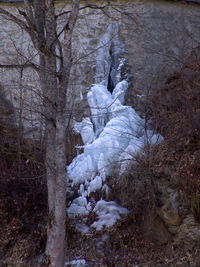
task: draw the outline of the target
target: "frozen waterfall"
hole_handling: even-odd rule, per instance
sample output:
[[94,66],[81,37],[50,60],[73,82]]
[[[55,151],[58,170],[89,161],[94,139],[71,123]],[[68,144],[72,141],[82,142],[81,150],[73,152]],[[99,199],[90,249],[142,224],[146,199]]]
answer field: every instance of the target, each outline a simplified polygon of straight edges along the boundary
[[[128,80],[121,80],[121,69],[126,61],[122,56],[123,48],[118,36],[118,26],[116,22],[109,25],[107,31],[101,39],[96,60],[96,69],[95,84],[91,86],[87,96],[88,103],[91,111],[91,118],[83,118],[82,122],[76,122],[74,125],[74,130],[81,134],[84,144],[84,152],[76,157],[71,164],[67,167],[68,175],[71,185],[71,190],[78,189],[79,197],[73,200],[69,208],[67,209],[69,216],[75,217],[77,215],[83,216],[87,215],[91,212],[95,212],[99,219],[90,226],[100,230],[104,226],[111,226],[119,219],[121,214],[128,214],[127,209],[121,207],[113,201],[109,201],[100,200],[95,203],[90,204],[90,197],[91,193],[101,190],[109,190],[105,180],[112,172],[113,165],[117,163],[119,167],[119,172],[123,172],[126,167],[128,161],[134,157],[141,149],[146,141],[147,134],[144,130],[144,121],[131,107],[124,105],[124,98],[128,85]],[[155,135],[149,130],[148,134],[154,142],[161,139],[160,135]]]

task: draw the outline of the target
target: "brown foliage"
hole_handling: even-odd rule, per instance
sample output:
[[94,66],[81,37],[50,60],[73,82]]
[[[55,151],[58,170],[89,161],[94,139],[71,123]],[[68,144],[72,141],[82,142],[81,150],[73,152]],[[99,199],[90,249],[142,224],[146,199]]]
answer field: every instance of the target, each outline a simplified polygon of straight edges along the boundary
[[173,142],[179,141],[183,146],[184,141],[187,146],[189,142],[194,142],[199,140],[200,134],[200,52],[198,47],[192,54],[187,61],[180,72],[176,72],[168,78],[166,82],[152,97],[152,112],[154,116],[154,121],[155,125],[162,134],[169,140]]
[[15,127],[15,131],[10,128],[5,127],[0,132],[1,143],[0,144],[1,157],[0,166],[0,233],[0,266],[31,266],[30,261],[39,253],[44,250],[46,230],[45,229],[45,224],[47,209],[47,199],[46,188],[44,185],[44,169],[42,152],[39,146],[32,141],[19,139],[20,132]]
[[175,73],[169,77],[165,84],[152,98],[152,114],[154,114],[154,124],[158,130],[165,138],[164,142],[160,145],[158,153],[159,163],[155,166],[155,170],[162,175],[167,173],[173,181],[179,184],[179,190],[183,192],[189,202],[190,203],[193,198],[200,193],[200,167],[199,163],[200,133],[200,48],[196,48],[193,52],[180,72]]

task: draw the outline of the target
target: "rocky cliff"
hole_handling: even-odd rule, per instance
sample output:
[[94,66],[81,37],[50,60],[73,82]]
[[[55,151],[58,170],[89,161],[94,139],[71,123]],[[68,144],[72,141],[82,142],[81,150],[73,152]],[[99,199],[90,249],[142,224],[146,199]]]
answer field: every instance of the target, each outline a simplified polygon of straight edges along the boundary
[[[84,111],[88,113],[84,99],[85,92],[95,81],[96,61],[102,46],[101,39],[107,33],[108,50],[114,65],[119,52],[116,55],[116,45],[113,41],[114,35],[118,35],[121,48],[121,55],[125,60],[124,75],[126,75],[130,85],[127,97],[127,103],[134,105],[138,105],[142,100],[142,96],[151,90],[156,90],[167,76],[175,71],[180,69],[192,49],[196,47],[199,41],[199,15],[200,6],[195,4],[189,4],[179,1],[145,1],[124,1],[114,1],[108,6],[100,10],[88,8],[81,10],[74,35],[73,48],[74,66],[71,75],[71,84],[76,102],[76,115],[79,119]],[[7,89],[7,95],[15,105],[19,109],[20,95],[27,110],[23,112],[23,120],[26,127],[36,129],[40,126],[40,116],[34,112],[40,102],[40,97],[37,90],[39,86],[37,80],[37,76],[31,69],[24,69],[22,74],[19,69],[14,70],[1,69],[1,82]],[[24,62],[31,58],[32,61],[37,63],[37,56],[27,35],[11,22],[1,16],[1,25],[0,37],[2,40],[0,47],[0,56],[1,64],[14,64]],[[62,1],[57,3],[57,10],[65,10],[69,9],[69,5]],[[14,13],[18,13],[16,4],[1,4]],[[109,25],[113,22],[118,25],[118,30],[114,32],[110,31]],[[57,27],[63,23],[65,16],[62,16]],[[93,2],[104,6],[103,2],[94,1]],[[34,125],[30,123],[32,117],[35,120]]]

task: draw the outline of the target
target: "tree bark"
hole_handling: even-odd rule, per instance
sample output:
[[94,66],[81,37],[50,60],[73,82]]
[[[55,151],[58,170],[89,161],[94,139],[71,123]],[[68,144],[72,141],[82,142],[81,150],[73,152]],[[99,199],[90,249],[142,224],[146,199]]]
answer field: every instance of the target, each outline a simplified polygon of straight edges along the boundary
[[[78,15],[80,0],[73,0],[72,9],[68,20],[67,27],[63,30],[65,31],[64,44],[60,56],[63,56],[59,72],[59,79],[57,79],[56,96],[53,94],[51,100],[54,104],[54,98],[56,97],[56,113],[55,124],[56,128],[52,129],[52,124],[49,125],[49,143],[47,146],[47,156],[46,160],[48,159],[51,166],[54,163],[55,168],[51,169],[48,163],[47,166],[48,192],[49,210],[49,220],[47,230],[47,235],[46,256],[49,261],[47,265],[51,267],[64,267],[65,253],[66,225],[65,226],[66,218],[66,184],[67,180],[66,167],[66,146],[67,142],[66,137],[67,126],[68,124],[66,114],[67,107],[66,106],[67,101],[66,96],[69,90],[68,83],[69,85],[70,72],[72,64],[71,52],[72,34]],[[50,27],[51,31],[50,37],[51,35],[50,46],[48,44],[47,48],[55,53],[56,36],[54,34],[54,29]],[[51,76],[56,72],[53,66],[49,69],[52,71]],[[46,67],[49,68],[49,61]],[[54,142],[54,147],[52,143],[52,142]],[[51,143],[51,149],[49,146]],[[54,151],[51,151],[53,147]]]
[[[54,5],[54,0],[33,0],[35,1],[24,0],[24,10],[19,10],[20,15],[25,19],[20,19],[7,11],[0,8],[0,13],[12,20],[29,34],[35,48],[39,53],[40,59],[38,68],[43,95],[44,113],[46,120],[45,128],[46,146],[46,156],[45,160],[46,166],[46,174],[48,194],[48,208],[49,210],[47,230],[47,239],[44,262],[40,266],[59,267],[64,267],[65,256],[66,220],[66,184],[67,180],[66,167],[66,151],[67,137],[66,132],[68,123],[66,113],[67,108],[66,105],[67,101],[66,96],[71,94],[68,87],[72,62],[71,51],[72,35],[78,16],[80,0],[72,0],[72,9],[70,10],[68,20],[64,26],[62,32],[64,32],[64,46],[61,46],[59,39],[60,34],[57,31],[57,18]],[[68,98],[68,103],[71,101]]]

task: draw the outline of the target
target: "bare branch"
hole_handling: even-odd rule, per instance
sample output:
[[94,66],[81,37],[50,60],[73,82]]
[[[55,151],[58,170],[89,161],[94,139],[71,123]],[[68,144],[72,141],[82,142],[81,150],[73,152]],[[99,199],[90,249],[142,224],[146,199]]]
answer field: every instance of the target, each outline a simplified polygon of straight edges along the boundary
[[1,14],[7,17],[7,18],[11,18],[9,19],[14,22],[23,29],[30,34],[30,29],[23,20],[20,19],[15,16],[11,13],[6,10],[5,10],[1,8],[0,9],[0,14]]
[[32,21],[28,15],[27,16],[26,12],[22,11],[23,10],[18,9],[19,14],[24,17],[28,24],[31,31],[35,32],[36,31],[36,27],[34,23],[34,21]]
[[65,33],[64,40],[65,44],[68,49],[65,49],[65,53],[66,52],[64,56],[67,58],[71,58],[71,47],[72,37],[72,33],[74,29],[74,26],[76,22],[78,16],[79,10],[79,8],[80,0],[75,0],[72,7],[72,11],[69,17],[69,19],[67,23],[64,28]]
[[28,15],[29,19],[32,23],[33,24],[35,24],[35,18],[34,17],[32,8],[29,1],[28,0],[24,0],[24,4],[26,12],[27,12],[27,17]]
[[[88,4],[84,6],[80,8],[79,7],[79,11],[87,8],[95,9],[99,9],[102,10],[106,7],[109,5],[107,5],[101,6],[89,4]],[[67,22],[59,33],[58,32],[57,38],[61,37],[60,36],[68,26],[68,22]],[[72,10],[67,10],[69,11],[65,11],[57,15],[56,14],[56,18],[57,18],[63,15],[68,14],[72,12]]]
[[[79,11],[87,8],[96,9],[105,9],[103,8],[107,7],[107,5],[101,6],[89,4],[88,4],[84,6],[79,8]],[[68,11],[64,11],[60,13],[57,15],[56,14],[56,18],[57,18],[64,15],[68,14],[72,12],[72,10],[66,10]]]
[[0,64],[0,68],[6,68],[10,69],[15,68],[22,68],[20,69],[28,68],[32,68],[38,71],[38,69],[36,65],[32,63],[27,63],[23,64]]

